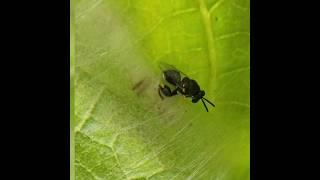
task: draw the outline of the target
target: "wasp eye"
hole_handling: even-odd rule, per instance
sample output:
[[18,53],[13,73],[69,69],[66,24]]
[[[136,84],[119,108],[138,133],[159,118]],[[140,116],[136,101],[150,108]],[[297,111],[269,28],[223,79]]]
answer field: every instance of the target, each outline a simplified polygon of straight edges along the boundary
[[202,90],[200,94],[202,95],[200,96],[202,96],[206,95],[205,94],[204,90],[203,92]]

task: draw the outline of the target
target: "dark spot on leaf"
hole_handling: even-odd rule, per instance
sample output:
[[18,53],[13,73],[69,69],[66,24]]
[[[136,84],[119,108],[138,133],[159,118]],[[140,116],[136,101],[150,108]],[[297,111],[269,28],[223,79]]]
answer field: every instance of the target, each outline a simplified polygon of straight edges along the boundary
[[137,91],[136,92],[138,96],[147,88],[148,84],[145,78],[141,80],[134,84],[134,86],[132,88],[133,91]]

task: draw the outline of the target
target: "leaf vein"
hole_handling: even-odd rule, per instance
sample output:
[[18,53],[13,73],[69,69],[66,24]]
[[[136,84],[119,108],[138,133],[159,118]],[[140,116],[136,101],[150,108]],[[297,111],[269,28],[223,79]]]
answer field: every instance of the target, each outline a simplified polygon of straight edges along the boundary
[[[215,41],[213,33],[211,19],[210,14],[204,1],[205,0],[198,0],[200,7],[200,11],[202,15],[203,23],[205,30],[205,32],[207,37],[207,41],[208,59],[208,65],[210,68],[209,74],[208,77],[211,77],[212,70],[213,72],[213,81],[216,82],[217,70],[217,56],[216,52]],[[217,85],[215,83],[211,83],[215,86]],[[208,81],[212,80],[210,79],[212,78],[208,78]],[[210,84],[210,82],[207,83]]]
[[102,179],[98,176],[83,164],[79,161],[78,161],[74,163],[76,164],[74,165],[78,165],[88,172],[94,179],[100,180]]

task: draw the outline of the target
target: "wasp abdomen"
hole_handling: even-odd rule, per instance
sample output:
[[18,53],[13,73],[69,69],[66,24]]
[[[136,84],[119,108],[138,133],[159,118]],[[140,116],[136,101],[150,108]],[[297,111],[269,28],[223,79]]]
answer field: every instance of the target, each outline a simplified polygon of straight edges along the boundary
[[164,78],[166,81],[173,85],[178,85],[181,80],[181,76],[179,72],[174,70],[167,70],[163,72]]

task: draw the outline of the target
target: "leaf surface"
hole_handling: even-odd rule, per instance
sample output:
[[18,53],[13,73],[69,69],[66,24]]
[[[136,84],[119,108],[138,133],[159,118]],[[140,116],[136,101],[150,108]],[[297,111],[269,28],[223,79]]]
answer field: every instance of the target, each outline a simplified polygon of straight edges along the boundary
[[[250,59],[249,0],[137,0],[82,0],[77,2],[75,13],[75,115],[76,119],[75,136],[75,161],[76,179],[233,179],[249,179],[250,165],[250,128],[249,124],[250,102]],[[206,94],[206,98],[212,101],[217,107],[211,107],[208,103],[209,113],[207,113],[201,103],[193,104],[190,99],[178,96],[160,100],[157,90],[162,75],[158,65],[159,61],[171,64],[197,81]]]

